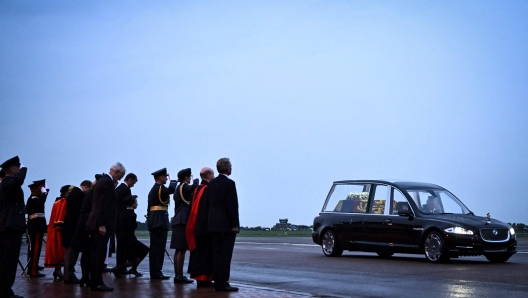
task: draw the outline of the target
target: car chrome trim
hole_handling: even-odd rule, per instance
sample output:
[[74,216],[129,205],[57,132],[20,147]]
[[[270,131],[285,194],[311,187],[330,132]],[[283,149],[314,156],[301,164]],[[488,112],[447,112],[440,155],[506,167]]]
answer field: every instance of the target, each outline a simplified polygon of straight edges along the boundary
[[413,228],[413,230],[418,231],[422,231],[426,228]]
[[[509,229],[507,232],[507,238],[502,240],[489,240],[485,239],[482,235],[482,230],[484,229],[479,229],[480,238],[484,241],[490,243],[500,243],[507,242],[511,239]],[[487,227],[486,229],[488,229]]]
[[473,249],[473,246],[456,246],[456,248],[465,249]]

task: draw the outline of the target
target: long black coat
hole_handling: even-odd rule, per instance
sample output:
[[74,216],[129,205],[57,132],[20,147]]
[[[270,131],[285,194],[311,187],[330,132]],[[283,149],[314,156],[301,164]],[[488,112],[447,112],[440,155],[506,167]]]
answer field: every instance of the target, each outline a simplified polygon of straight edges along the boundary
[[16,176],[7,176],[2,180],[0,190],[0,202],[1,206],[0,211],[0,232],[2,232],[9,228],[16,230],[22,233],[26,232],[24,194],[22,189],[28,168],[23,167]]
[[225,233],[231,233],[233,227],[239,227],[238,199],[235,182],[224,175],[220,173],[217,177],[210,181],[208,188],[208,198],[209,208],[208,229],[210,232]]
[[115,233],[116,219],[116,205],[113,179],[106,173],[103,177],[98,180],[94,188],[92,208],[87,224],[87,228],[92,231],[98,231],[99,227],[104,226],[106,229],[106,234],[110,236]]
[[150,208],[156,206],[167,206],[160,201],[166,202],[170,202],[170,194],[173,194],[175,192],[176,184],[176,180],[171,180],[168,188],[162,185],[155,183],[148,195],[148,199],[147,220],[148,229],[151,230],[160,227],[170,230],[170,226],[168,216],[168,212],[163,210],[155,211],[150,211]]
[[27,201],[26,206],[26,213],[28,216],[27,227],[28,233],[38,233],[43,234],[47,232],[47,225],[45,217],[40,217],[29,219],[29,216],[36,213],[45,213],[45,203],[47,199],[48,193],[43,193],[38,196],[30,196]]
[[86,224],[88,220],[92,208],[93,194],[93,189],[85,193],[78,220],[75,233],[72,241],[71,245],[75,250],[79,251],[83,251],[86,249],[90,250],[89,233]]
[[[174,211],[175,209],[175,214],[173,220],[171,221],[171,225],[183,225],[187,224],[189,216],[190,210],[190,204],[192,201],[194,191],[198,187],[199,183],[198,179],[195,179],[192,185],[186,183],[182,183],[178,185],[175,192],[173,197],[175,204]],[[182,200],[181,195],[186,201],[190,203],[188,204]]]
[[83,201],[84,196],[84,192],[78,187],[74,187],[71,191],[66,198],[66,211],[62,233],[62,245],[66,248],[70,246],[74,236],[79,218]]

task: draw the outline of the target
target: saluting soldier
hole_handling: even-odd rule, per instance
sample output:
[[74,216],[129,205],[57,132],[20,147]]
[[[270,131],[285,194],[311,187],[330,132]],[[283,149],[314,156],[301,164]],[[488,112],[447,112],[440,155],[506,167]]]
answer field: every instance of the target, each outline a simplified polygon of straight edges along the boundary
[[15,280],[18,260],[22,241],[22,234],[26,231],[24,195],[22,188],[27,172],[27,168],[21,165],[19,157],[15,156],[1,164],[0,167],[5,170],[6,174],[1,183],[0,192],[0,257],[0,297],[22,297],[14,294],[12,288]]
[[44,235],[47,231],[47,227],[45,215],[45,203],[48,195],[48,191],[45,186],[45,180],[39,180],[28,186],[31,191],[31,195],[28,199],[26,205],[26,212],[28,216],[27,229],[29,235],[30,241],[28,248],[29,251],[28,256],[29,261],[28,266],[28,274],[33,277],[42,277],[46,275],[39,272],[38,263],[40,258]]
[[194,179],[193,183],[189,184],[192,179],[192,173],[189,167],[178,172],[178,182],[180,182],[174,195],[175,207],[175,214],[171,223],[172,227],[172,235],[170,247],[175,250],[174,257],[175,262],[174,266],[175,274],[174,283],[192,283],[193,279],[188,279],[183,273],[185,254],[188,249],[188,245],[186,239],[186,227],[188,220],[190,211],[190,207],[193,196],[194,190],[199,186],[199,179]]
[[[175,192],[177,182],[171,179],[170,174],[167,173],[167,168],[162,169],[152,173],[156,182],[149,193],[148,197],[147,222],[150,233],[150,244],[149,261],[150,275],[151,279],[168,279],[171,277],[163,275],[162,271],[166,243],[167,239],[168,231],[170,227],[168,215],[168,206],[170,202],[170,195]],[[170,184],[168,188],[164,186],[169,178]]]

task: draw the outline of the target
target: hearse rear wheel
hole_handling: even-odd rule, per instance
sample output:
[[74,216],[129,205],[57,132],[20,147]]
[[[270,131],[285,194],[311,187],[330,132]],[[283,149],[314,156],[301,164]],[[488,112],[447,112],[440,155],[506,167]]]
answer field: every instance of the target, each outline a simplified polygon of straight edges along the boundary
[[338,257],[342,255],[343,251],[343,250],[338,248],[337,242],[335,238],[334,232],[331,230],[326,230],[323,235],[322,240],[322,244],[321,244],[323,252],[326,256],[331,257]]

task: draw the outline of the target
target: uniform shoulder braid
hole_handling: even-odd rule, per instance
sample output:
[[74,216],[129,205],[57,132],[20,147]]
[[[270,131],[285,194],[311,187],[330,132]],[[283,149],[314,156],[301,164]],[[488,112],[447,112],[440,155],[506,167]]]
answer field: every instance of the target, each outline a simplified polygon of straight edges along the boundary
[[160,185],[158,192],[158,196],[160,203],[166,206],[168,206],[170,203],[170,197],[165,201],[163,201],[161,197],[163,186],[164,185]]
[[188,184],[186,183],[182,183],[179,190],[180,196],[180,197],[185,204],[190,205],[190,201],[185,200],[185,199],[182,192],[184,185]]

